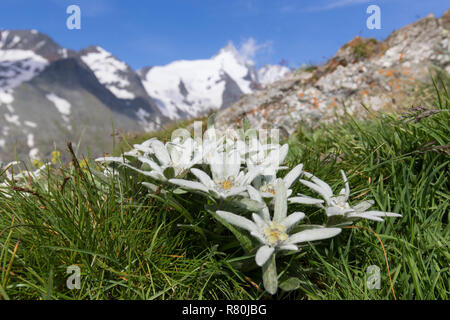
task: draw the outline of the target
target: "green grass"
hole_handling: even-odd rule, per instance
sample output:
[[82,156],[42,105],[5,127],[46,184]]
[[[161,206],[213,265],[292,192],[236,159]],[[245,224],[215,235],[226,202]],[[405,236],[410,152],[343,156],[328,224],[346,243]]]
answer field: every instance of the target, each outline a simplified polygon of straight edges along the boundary
[[[79,168],[74,161],[49,170],[47,179],[27,184],[25,192],[9,191],[10,198],[0,194],[0,298],[5,299],[393,299],[382,248],[374,234],[364,229],[345,229],[338,237],[305,246],[301,252],[277,260],[280,281],[297,276],[296,290],[287,292],[280,290],[273,298],[262,291],[261,270],[248,263],[253,257],[241,257],[245,254],[231,233],[217,223],[203,208],[203,198],[194,194],[152,193],[137,183],[143,179],[128,171],[123,171],[121,179],[109,178],[99,184],[94,163],[87,168]],[[290,151],[287,161],[291,167],[304,162],[305,169],[331,183],[336,190],[343,187],[339,169],[346,171],[351,187],[351,201],[375,199],[377,209],[402,213],[402,218],[387,218],[384,223],[362,221],[355,225],[372,229],[380,236],[386,250],[395,293],[398,299],[449,299],[449,230],[448,223],[449,183],[448,178],[450,129],[448,81],[437,83],[435,93],[422,103],[435,112],[420,109],[403,118],[396,115],[382,115],[366,122],[350,119],[340,124],[325,126],[317,130],[300,127],[297,134],[289,137]],[[366,284],[366,268],[375,264],[381,268],[381,289],[368,291]],[[81,289],[68,290],[66,268],[75,264],[81,268]],[[322,210],[291,204],[289,211],[304,211],[311,222],[322,222]],[[306,192],[297,184],[293,190]]]

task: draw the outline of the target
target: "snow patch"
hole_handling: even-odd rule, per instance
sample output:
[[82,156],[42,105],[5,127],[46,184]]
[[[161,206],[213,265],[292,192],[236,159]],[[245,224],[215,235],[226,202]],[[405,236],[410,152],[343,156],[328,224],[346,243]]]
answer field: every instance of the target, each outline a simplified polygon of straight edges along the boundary
[[33,148],[34,146],[34,135],[31,133],[30,132],[27,136],[27,145],[29,148]]
[[12,48],[17,44],[20,42],[21,38],[19,36],[15,35],[10,43],[7,47],[8,48]]
[[[17,49],[3,50],[0,49],[0,87],[3,90],[13,89],[23,83],[30,80],[44,69],[48,64],[48,60],[36,54],[30,50],[21,50]],[[0,39],[0,44],[2,43]]]
[[0,89],[0,105],[3,104],[7,104],[7,105],[12,103],[14,99],[11,90],[4,90]]
[[69,125],[70,120],[71,108],[71,104],[66,100],[60,97],[53,93],[51,93],[46,95],[46,98],[53,103],[62,116],[63,120],[68,124],[67,127],[70,131],[72,128],[70,124]]
[[24,124],[29,127],[32,128],[36,128],[37,126],[38,125],[34,122],[30,121],[24,121]]
[[58,110],[62,115],[69,116],[71,112],[71,105],[68,101],[64,99],[59,97],[53,93],[51,93],[46,95],[46,98],[53,103]]
[[17,126],[19,126],[21,125],[19,120],[19,116],[17,115],[11,115],[7,113],[5,113],[4,118],[5,116],[5,120],[9,123],[13,124]]

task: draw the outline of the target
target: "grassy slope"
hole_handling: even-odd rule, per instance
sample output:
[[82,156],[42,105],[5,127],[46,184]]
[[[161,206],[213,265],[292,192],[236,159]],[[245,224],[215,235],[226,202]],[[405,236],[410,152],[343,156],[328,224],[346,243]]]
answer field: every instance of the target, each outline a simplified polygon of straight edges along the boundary
[[[138,178],[111,179],[103,186],[94,182],[89,171],[76,169],[72,164],[52,169],[47,192],[43,182],[27,186],[33,193],[10,192],[12,200],[0,195],[0,297],[15,299],[253,299],[271,298],[259,289],[261,276],[259,268],[244,271],[239,267],[243,252],[227,231],[220,227],[211,228],[212,219],[202,208],[202,199],[194,195],[150,194],[136,183]],[[289,138],[290,150],[288,165],[304,163],[307,170],[328,181],[338,190],[343,186],[338,171],[343,168],[349,177],[352,202],[367,199],[375,199],[377,209],[402,213],[403,218],[387,219],[384,223],[360,222],[356,225],[373,228],[381,237],[386,250],[396,295],[400,299],[449,299],[449,231],[448,222],[449,184],[448,178],[450,125],[448,113],[450,102],[448,93],[441,87],[438,95],[433,95],[434,103],[429,99],[427,90],[422,96],[428,106],[436,105],[439,112],[426,118],[422,111],[407,119],[387,115],[365,122],[349,120],[343,124],[326,127],[313,132],[299,127],[298,134]],[[348,229],[336,238],[307,246],[301,253],[278,260],[278,270],[282,279],[292,274],[301,280],[299,289],[289,292],[279,291],[274,299],[392,299],[383,252],[375,236],[365,229]],[[66,267],[73,264],[80,266],[82,273],[81,290],[66,289]],[[380,290],[368,290],[366,286],[366,268],[371,265],[380,266],[382,278]],[[322,212],[309,207],[289,206],[290,211],[304,210],[311,221],[321,221]],[[227,239],[228,247],[217,246]],[[301,191],[297,183],[293,192]]]

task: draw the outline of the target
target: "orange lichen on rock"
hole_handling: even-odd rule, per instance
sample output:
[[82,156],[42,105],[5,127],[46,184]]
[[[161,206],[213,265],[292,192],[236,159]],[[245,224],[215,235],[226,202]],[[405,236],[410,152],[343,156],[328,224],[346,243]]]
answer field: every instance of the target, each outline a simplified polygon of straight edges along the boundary
[[336,106],[337,106],[336,98],[334,96],[333,99],[332,103],[328,105],[328,108],[331,109]]
[[318,99],[315,97],[313,97],[313,104],[315,109],[319,108],[318,107]]
[[386,71],[385,75],[389,77],[394,77],[393,71],[394,70],[390,69]]

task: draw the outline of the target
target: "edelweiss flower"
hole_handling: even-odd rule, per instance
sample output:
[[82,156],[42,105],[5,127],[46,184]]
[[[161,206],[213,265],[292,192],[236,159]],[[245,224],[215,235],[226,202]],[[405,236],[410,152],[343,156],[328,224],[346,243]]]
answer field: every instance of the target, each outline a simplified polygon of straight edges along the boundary
[[[276,175],[259,175],[253,182],[254,187],[258,190],[263,198],[273,198],[275,194],[275,190],[274,183],[276,179]],[[287,190],[287,198],[292,194],[292,190],[290,188],[297,178],[302,174],[303,164],[299,164],[290,171],[282,180]]]
[[223,142],[224,136],[218,137],[216,129],[214,127],[205,131],[202,142],[198,144],[196,151],[198,153],[202,156],[203,164],[209,164],[211,160],[215,153],[220,152],[221,146]]
[[274,176],[278,170],[288,168],[281,166],[285,159],[288,153],[289,148],[288,143],[282,146],[275,144],[269,144],[263,145],[258,141],[257,141],[251,145],[246,159],[247,166],[250,170],[254,168],[260,168],[263,175]]
[[[144,175],[163,181],[167,181],[168,179],[165,174],[165,170],[172,167],[174,176],[178,176],[193,166],[201,161],[201,156],[195,153],[195,143],[192,138],[188,138],[183,141],[179,139],[164,144],[160,141],[156,139],[151,139],[139,145],[135,145],[137,152],[132,152],[128,154],[136,157],[142,164],[146,164],[150,167],[149,171],[139,169],[130,165],[129,162],[119,157],[109,157],[96,159],[96,161],[109,162],[118,162],[125,166],[130,168]],[[144,153],[144,155],[140,155],[139,151]]]
[[145,156],[149,156],[154,153],[154,151],[151,145],[156,139],[157,138],[152,138],[148,140],[147,140],[140,144],[134,144],[133,147],[135,148],[128,152],[124,153],[124,155],[135,156],[143,155]]
[[247,188],[247,187],[259,173],[259,170],[250,171],[246,174],[240,170],[241,163],[239,154],[237,150],[233,150],[232,152],[226,153],[213,153],[210,162],[210,166],[212,177],[210,177],[206,172],[192,167],[191,172],[197,177],[200,182],[178,179],[170,179],[169,182],[191,190],[198,190],[206,193],[210,193],[215,197],[222,198],[226,198],[243,193]]
[[178,140],[164,144],[158,140],[152,141],[151,146],[155,153],[155,155],[159,162],[159,164],[147,158],[140,157],[138,158],[141,162],[149,164],[152,169],[161,173],[166,169],[170,167],[174,169],[175,176],[179,175],[201,161],[201,157],[197,154],[194,153],[196,144],[192,138],[188,138],[184,141]]
[[348,181],[344,171],[340,170],[346,187],[341,190],[338,196],[334,196],[331,187],[325,182],[309,173],[304,172],[304,175],[312,180],[312,182],[306,180],[300,179],[300,182],[307,186],[318,193],[322,196],[326,203],[325,207],[322,204],[324,200],[316,199],[302,195],[299,197],[294,197],[290,199],[290,202],[308,204],[316,204],[325,208],[327,216],[340,216],[344,219],[343,223],[352,221],[358,218],[364,218],[380,222],[385,221],[380,217],[400,217],[400,214],[390,212],[374,211],[365,211],[375,203],[371,200],[367,201],[363,201],[356,205],[351,207],[348,201],[350,190]]
[[[317,226],[313,229],[306,230],[290,235],[289,230],[305,217],[304,212],[295,212],[287,216],[287,202],[286,187],[281,179],[275,180],[275,202],[273,219],[269,221],[260,215],[254,213],[252,216],[253,221],[241,216],[225,211],[216,211],[217,215],[231,224],[249,231],[262,245],[258,250],[255,257],[256,262],[259,266],[263,266],[271,261],[270,258],[280,250],[298,250],[297,243],[326,239],[335,236],[341,232],[341,228],[326,228],[321,226]],[[277,285],[265,283],[265,288],[269,293],[274,294],[277,289]],[[271,279],[272,282],[277,280]]]

